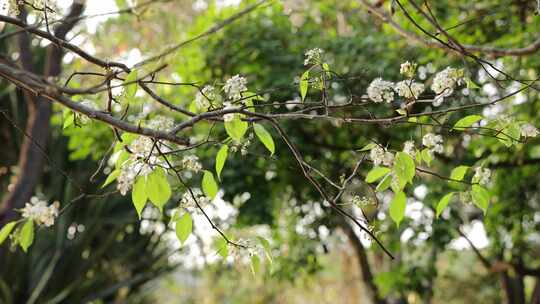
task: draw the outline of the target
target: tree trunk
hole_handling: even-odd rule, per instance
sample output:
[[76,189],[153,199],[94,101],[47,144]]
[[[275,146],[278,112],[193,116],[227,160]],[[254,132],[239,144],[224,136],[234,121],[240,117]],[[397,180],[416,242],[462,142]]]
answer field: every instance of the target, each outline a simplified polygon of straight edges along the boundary
[[359,238],[354,231],[354,229],[348,221],[343,220],[341,226],[346,234],[354,249],[357,256],[358,261],[363,282],[365,289],[369,292],[368,297],[372,303],[380,304],[384,304],[386,302],[380,298],[377,286],[374,284],[373,276],[367,255],[366,251]]

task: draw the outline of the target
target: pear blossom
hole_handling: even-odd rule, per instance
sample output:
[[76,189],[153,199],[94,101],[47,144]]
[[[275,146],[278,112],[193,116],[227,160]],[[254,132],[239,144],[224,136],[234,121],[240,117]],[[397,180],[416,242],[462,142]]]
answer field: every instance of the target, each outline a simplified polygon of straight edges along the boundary
[[232,78],[228,79],[223,87],[223,91],[227,94],[227,97],[231,100],[236,100],[241,98],[242,97],[241,93],[247,91],[247,82],[246,78],[243,77],[237,74],[237,75],[233,76]]
[[310,64],[316,64],[321,62],[322,56],[324,52],[322,49],[318,48],[314,48],[305,52],[305,58],[304,65],[306,66]]
[[52,205],[47,205],[47,201],[42,200],[35,196],[34,195],[21,211],[22,213],[22,217],[32,220],[38,225],[49,227],[53,225],[56,217],[58,217],[59,211],[59,202],[55,201]]
[[450,67],[448,67],[443,70],[435,75],[431,88],[437,95],[435,98],[434,105],[437,106],[441,104],[445,97],[450,96],[453,92],[456,86],[463,83],[463,70],[459,69],[460,70]]
[[424,84],[416,82],[414,82],[411,80],[406,80],[396,83],[396,84],[394,89],[398,95],[404,97],[408,99],[413,99],[411,98],[417,99],[424,90]]
[[414,142],[409,140],[410,141],[406,141],[404,144],[403,152],[413,157],[415,156],[415,146]]
[[428,133],[422,137],[422,144],[429,149],[431,153],[435,152],[436,153],[441,153],[445,150],[442,144],[443,140],[441,135],[436,135],[432,133]]
[[540,133],[537,128],[533,125],[529,123],[526,123],[520,126],[520,130],[521,136],[526,137],[535,137]]
[[184,156],[181,163],[184,168],[188,170],[192,171],[196,173],[202,170],[202,166],[200,162],[199,163],[199,158],[195,155],[187,155],[185,156]]
[[196,107],[200,110],[207,110],[212,104],[212,102],[219,103],[220,103],[220,97],[221,97],[217,92],[216,88],[214,86],[210,85],[205,85],[202,90],[198,92],[197,93],[195,97],[195,103]]
[[474,181],[472,182],[477,182],[482,185],[485,185],[489,183],[491,175],[491,170],[487,168],[480,167],[476,167],[475,169],[475,173],[472,180]]
[[408,61],[405,61],[407,62],[401,64],[400,69],[400,74],[401,74],[409,78],[413,78],[414,77],[417,65],[416,63],[412,63]]
[[367,88],[367,94],[370,99],[375,102],[379,103],[384,101],[388,103],[392,102],[394,99],[394,93],[393,88],[394,84],[392,82],[386,81],[381,78],[375,78]]
[[378,166],[382,164],[386,166],[392,166],[394,159],[394,154],[388,151],[384,151],[386,150],[381,147],[377,146],[370,150],[370,157],[374,165],[374,166]]

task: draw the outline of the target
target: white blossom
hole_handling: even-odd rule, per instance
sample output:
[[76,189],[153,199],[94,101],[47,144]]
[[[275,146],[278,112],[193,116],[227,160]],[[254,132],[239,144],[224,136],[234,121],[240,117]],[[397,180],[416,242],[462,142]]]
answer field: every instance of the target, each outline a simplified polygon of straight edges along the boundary
[[181,208],[186,208],[193,209],[197,207],[197,203],[202,206],[211,202],[211,199],[203,194],[203,192],[198,188],[193,188],[190,193],[190,191],[189,190],[185,192],[182,196],[180,203]]
[[[223,115],[223,118],[225,122],[230,122],[234,120],[236,113],[228,113]],[[228,110],[236,108],[237,107],[233,106],[230,102],[225,102],[224,105],[224,110]]]
[[403,152],[413,157],[415,156],[415,146],[414,142],[409,140],[410,141],[406,141],[404,144]]
[[416,63],[412,63],[408,61],[405,61],[407,62],[401,64],[400,69],[400,74],[401,74],[409,78],[413,78],[414,77],[417,65]]
[[306,66],[310,64],[317,64],[321,62],[324,51],[322,49],[318,48],[314,48],[305,52],[305,56],[304,65]]
[[424,84],[416,82],[414,82],[411,80],[405,80],[403,81],[397,82],[394,89],[398,95],[404,97],[408,99],[413,99],[411,98],[417,99],[424,90]]
[[369,98],[374,102],[379,103],[384,101],[388,103],[392,102],[394,98],[394,93],[392,88],[394,84],[392,82],[386,81],[381,78],[375,78],[371,83],[367,89],[367,93]]
[[219,95],[215,87],[211,85],[207,85],[203,87],[203,89],[196,94],[195,101],[196,107],[200,110],[206,110],[211,106],[213,102],[219,104],[221,100]]
[[158,115],[148,122],[148,128],[160,131],[167,132],[171,131],[174,125],[174,120],[168,117]]
[[377,146],[370,150],[370,157],[374,165],[374,166],[378,166],[382,164],[386,166],[392,166],[394,160],[394,156],[392,152],[386,151],[381,147]]
[[21,211],[22,213],[22,217],[32,220],[38,225],[42,225],[48,227],[54,225],[55,218],[59,215],[59,202],[55,201],[53,204],[48,206],[46,200],[41,200],[34,195]]
[[188,155],[184,156],[181,163],[184,169],[190,170],[196,173],[202,170],[202,166],[200,162],[199,163],[199,158],[195,155]]
[[432,133],[428,133],[422,137],[422,143],[425,147],[429,148],[430,152],[441,153],[445,150],[442,144],[443,140],[441,135],[436,135]]
[[480,167],[476,167],[475,169],[475,173],[473,177],[473,182],[477,182],[482,185],[485,185],[489,183],[491,175],[491,170],[487,168]]
[[526,123],[520,126],[520,130],[521,136],[526,137],[535,137],[540,133],[537,128],[533,125],[529,123]]
[[239,75],[236,75],[229,79],[228,79],[223,87],[224,92],[226,93],[228,98],[231,100],[236,100],[241,98],[242,97],[241,93],[247,91],[247,82],[246,78],[243,77]]
[[462,84],[463,80],[463,70],[459,69],[459,70],[451,67],[447,67],[442,71],[436,74],[432,83],[431,88],[437,95],[435,98],[434,105],[437,106],[441,104],[444,98],[450,96],[453,92],[456,86]]

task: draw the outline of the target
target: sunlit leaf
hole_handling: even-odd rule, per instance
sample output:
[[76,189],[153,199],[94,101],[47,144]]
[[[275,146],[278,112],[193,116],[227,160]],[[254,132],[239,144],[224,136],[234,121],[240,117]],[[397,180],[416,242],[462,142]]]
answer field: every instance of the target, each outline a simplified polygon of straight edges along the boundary
[[460,181],[463,180],[463,179],[467,172],[469,168],[468,166],[462,166],[464,165],[460,166],[459,166],[453,169],[451,172],[450,178],[454,180]]
[[256,135],[259,139],[270,152],[272,156],[273,155],[275,151],[275,147],[274,142],[270,133],[260,124],[255,123],[254,126],[254,130]]
[[226,160],[228,156],[228,147],[227,145],[223,145],[218,152],[216,156],[216,160],[215,167],[218,179],[221,180],[221,173],[224,167]]
[[300,87],[300,92],[302,101],[304,101],[308,91],[309,83],[309,69],[302,74],[299,85]]
[[193,223],[192,219],[189,213],[185,212],[184,215],[179,218],[176,222],[175,228],[176,234],[178,238],[182,244],[186,241],[190,234],[192,233]]
[[171,197],[172,193],[166,174],[164,170],[159,167],[147,176],[146,189],[148,197],[153,204],[161,210],[165,204]]
[[403,219],[405,214],[406,201],[406,197],[404,193],[402,192],[398,192],[396,193],[395,193],[394,197],[390,203],[389,212],[391,218],[396,224],[399,228],[400,223]]
[[28,249],[32,244],[34,240],[34,224],[33,220],[26,220],[21,229],[19,237],[19,243],[24,252],[27,252]]
[[208,171],[205,170],[203,175],[202,184],[202,188],[205,195],[213,199],[216,195],[218,191],[218,186],[215,180],[212,172]]
[[5,241],[15,226],[17,222],[15,221],[11,221],[13,222],[6,223],[2,228],[0,231],[0,245]]
[[475,123],[481,120],[483,117],[479,115],[471,115],[464,117],[457,121],[453,127],[453,129],[460,129],[467,128],[471,126]]
[[453,192],[447,194],[442,198],[441,198],[436,207],[436,218],[437,216],[437,219],[447,206],[454,194]]
[[132,200],[140,220],[142,212],[143,208],[144,209],[146,202],[148,198],[146,188],[146,178],[143,176],[139,176],[133,186],[132,193]]
[[365,180],[368,183],[372,183],[380,179],[385,176],[385,175],[391,171],[389,168],[383,167],[373,167],[368,173]]

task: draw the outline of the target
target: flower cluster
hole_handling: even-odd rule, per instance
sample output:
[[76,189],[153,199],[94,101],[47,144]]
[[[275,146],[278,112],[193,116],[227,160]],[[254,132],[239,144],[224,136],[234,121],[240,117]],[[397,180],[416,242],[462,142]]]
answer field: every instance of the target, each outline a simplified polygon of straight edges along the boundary
[[318,48],[313,48],[315,49],[311,49],[305,52],[305,56],[304,65],[306,66],[310,64],[317,64],[321,62],[322,60],[322,56],[324,52],[322,49]]
[[480,167],[476,167],[475,169],[475,173],[472,180],[482,185],[485,185],[489,183],[491,175],[491,170],[487,168]]
[[224,92],[227,94],[228,99],[232,100],[236,100],[241,98],[242,97],[241,93],[247,91],[247,82],[246,78],[243,77],[239,75],[236,75],[229,79],[228,79],[223,87]]
[[432,133],[428,133],[422,137],[422,144],[429,149],[431,153],[443,153],[443,147],[442,142],[443,144],[443,139],[441,135],[436,135]]
[[195,97],[195,103],[196,107],[200,110],[206,110],[214,103],[218,104],[221,103],[221,97],[217,92],[216,88],[214,86],[210,85],[205,85],[201,91],[199,91]]
[[368,97],[374,102],[379,103],[384,101],[388,103],[392,102],[394,98],[394,93],[393,88],[394,84],[392,82],[386,81],[381,78],[377,78],[372,81],[367,90]]
[[185,156],[184,156],[181,162],[182,166],[184,169],[192,171],[196,173],[202,170],[202,166],[200,162],[199,163],[199,158],[195,155],[187,155]]
[[388,151],[379,146],[377,146],[370,150],[370,157],[374,165],[374,166],[378,166],[382,164],[389,167],[392,166],[394,159],[394,154]]
[[198,188],[194,188],[190,191],[186,191],[183,195],[180,201],[180,206],[183,208],[193,209],[197,207],[197,203],[201,206],[203,206],[211,202],[211,199],[203,194],[201,190]]
[[[234,120],[236,113],[228,113],[223,115],[223,118],[225,122],[230,122]],[[229,110],[237,108],[230,103],[229,102],[225,102],[224,105],[224,110]]]
[[407,62],[401,64],[400,69],[400,73],[408,78],[413,78],[415,74],[417,66],[417,64],[416,63],[412,63],[408,61],[405,61]]
[[396,83],[395,88],[396,93],[400,96],[404,97],[408,99],[417,99],[424,90],[424,84],[412,81],[413,80],[406,80]]
[[415,146],[414,142],[409,140],[410,141],[406,141],[404,144],[403,152],[413,157],[415,156]]
[[54,225],[55,218],[59,215],[59,202],[55,201],[53,204],[48,206],[46,201],[42,200],[35,196],[30,199],[30,200],[21,211],[22,213],[22,217],[32,220],[38,225],[42,225],[48,227]]
[[443,70],[435,75],[431,88],[437,95],[434,102],[434,105],[437,106],[441,104],[444,98],[450,96],[453,92],[456,86],[463,83],[463,79],[464,71],[461,69],[457,69],[450,67],[448,67]]
[[520,126],[520,130],[521,136],[526,137],[535,137],[540,133],[537,128],[533,125],[529,123],[526,123]]
[[356,205],[357,206],[362,207],[374,204],[375,203],[373,199],[365,196],[360,197],[359,195],[354,195],[352,199],[352,204]]
[[174,126],[174,120],[170,118],[163,116],[155,116],[148,124],[148,128],[149,128],[160,131],[167,132],[171,131]]

